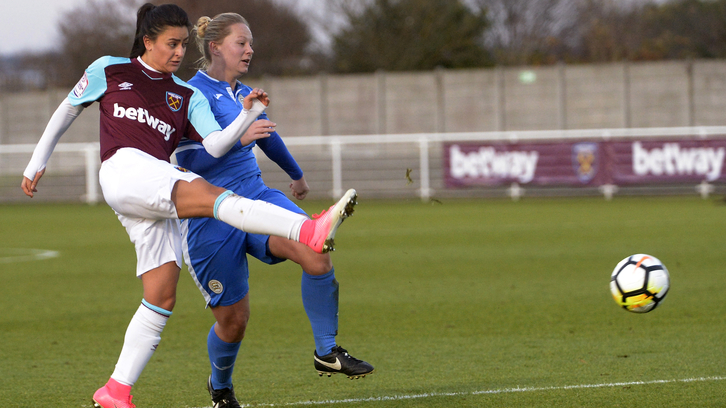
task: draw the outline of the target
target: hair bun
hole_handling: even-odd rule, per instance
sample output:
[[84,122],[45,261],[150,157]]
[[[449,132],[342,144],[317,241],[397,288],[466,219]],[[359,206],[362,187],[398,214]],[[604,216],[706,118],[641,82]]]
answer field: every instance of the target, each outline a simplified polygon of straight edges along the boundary
[[209,24],[212,20],[212,19],[206,16],[203,16],[198,19],[196,27],[197,36],[201,38],[204,38],[205,33]]

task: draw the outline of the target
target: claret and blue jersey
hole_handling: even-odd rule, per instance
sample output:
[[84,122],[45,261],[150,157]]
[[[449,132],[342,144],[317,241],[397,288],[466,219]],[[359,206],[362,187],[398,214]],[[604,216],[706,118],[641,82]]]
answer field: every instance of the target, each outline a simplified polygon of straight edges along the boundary
[[101,159],[106,160],[120,148],[131,147],[141,150],[160,160],[167,161],[181,140],[186,138],[201,142],[208,134],[221,129],[210,110],[206,99],[201,93],[172,74],[164,74],[151,69],[138,59],[123,58],[106,56],[98,59],[87,68],[82,78],[67,97],[71,104],[87,106],[94,102],[99,102]]

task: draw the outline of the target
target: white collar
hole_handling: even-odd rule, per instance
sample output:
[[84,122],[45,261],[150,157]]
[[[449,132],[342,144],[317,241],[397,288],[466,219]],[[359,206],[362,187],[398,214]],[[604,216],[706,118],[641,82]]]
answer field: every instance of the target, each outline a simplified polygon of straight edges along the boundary
[[211,81],[218,83],[222,81],[220,81],[210,76],[206,71],[201,71],[200,69],[199,73],[203,75],[208,79]]
[[143,61],[143,60],[140,56],[136,58],[144,67],[154,72],[162,74],[161,73],[161,72],[153,68]]
[[[201,71],[201,70],[197,72],[201,73],[204,76],[211,81],[212,81],[219,84],[223,83],[223,81],[221,81],[210,76],[206,71]],[[236,91],[240,90],[242,85],[244,85],[240,82],[242,81],[236,80],[237,88],[236,86]],[[228,83],[224,82],[226,87],[231,89]]]

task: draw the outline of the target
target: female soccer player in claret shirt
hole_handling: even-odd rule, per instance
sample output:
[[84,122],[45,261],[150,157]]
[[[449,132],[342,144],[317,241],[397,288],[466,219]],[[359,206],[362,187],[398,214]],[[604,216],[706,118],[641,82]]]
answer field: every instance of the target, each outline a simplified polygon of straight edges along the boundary
[[249,126],[270,102],[265,92],[255,88],[243,102],[245,108],[223,131],[217,123],[205,97],[174,76],[184,56],[191,26],[186,13],[179,6],[145,4],[138,10],[136,34],[130,58],[102,57],[88,67],[80,81],[52,116],[25,171],[21,187],[28,196],[33,197],[48,160],[58,140],[84,108],[96,101],[100,106],[100,139],[102,163],[99,178],[105,200],[114,210],[135,246],[137,254],[137,275],[143,283],[143,300],[127,329],[123,347],[114,371],[106,385],[97,390],[93,397],[95,408],[132,408],[130,390],[159,344],[161,333],[174,307],[182,254],[179,218],[213,217],[244,231],[274,235],[300,242],[321,253],[332,249],[332,239],[338,226],[352,211],[355,201],[355,191],[351,190],[321,217],[315,220],[262,201],[243,198],[226,189],[211,185],[199,176],[169,162],[170,155],[182,139],[197,140],[213,157],[223,156],[239,139],[244,144],[267,136],[275,128],[269,120],[247,132]]
[[[289,258],[303,267],[301,288],[303,304],[310,321],[315,339],[314,364],[320,375],[342,373],[354,379],[372,373],[374,368],[366,362],[351,357],[346,350],[336,345],[335,337],[338,329],[338,286],[329,254],[320,254],[301,244],[282,238],[238,231],[212,218],[183,220],[182,225],[185,260],[194,279],[217,320],[208,334],[208,349],[212,373],[208,380],[208,388],[216,408],[239,407],[232,385],[232,372],[250,314],[247,253],[268,264],[274,264]],[[206,95],[217,121],[227,127],[243,109],[243,101],[255,91],[237,80],[248,71],[252,54],[252,35],[247,21],[240,14],[224,13],[213,18],[201,17],[193,31],[202,56],[200,62],[204,71],[199,72],[188,82]],[[255,144],[238,143],[226,154],[219,158],[212,157],[197,140],[184,140],[174,154],[179,164],[201,175],[212,183],[226,188],[242,196],[275,204],[301,214],[306,214],[279,190],[269,188],[264,183],[252,149]],[[296,199],[304,199],[309,190],[302,171],[277,133],[273,131],[269,137],[256,140],[256,144],[289,175],[291,192]],[[255,132],[257,127],[269,127],[264,112],[247,132]]]

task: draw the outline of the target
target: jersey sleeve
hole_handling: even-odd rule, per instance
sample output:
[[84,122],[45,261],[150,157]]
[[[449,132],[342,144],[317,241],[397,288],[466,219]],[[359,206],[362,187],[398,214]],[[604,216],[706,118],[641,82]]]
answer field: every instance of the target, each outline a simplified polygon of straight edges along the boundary
[[292,180],[298,180],[303,177],[303,172],[293,157],[290,153],[282,139],[277,132],[273,132],[268,138],[263,138],[256,141],[261,150],[284,171],[285,171]]
[[87,106],[101,98],[105,94],[107,87],[105,68],[110,65],[129,62],[129,58],[123,58],[106,56],[98,59],[86,68],[85,72],[74,88],[68,95],[68,101],[74,106],[82,105]]
[[[284,171],[285,171],[292,180],[300,180],[303,176],[303,171],[290,153],[281,136],[275,131],[267,138],[256,139],[256,143],[265,154],[269,158],[273,161]],[[258,120],[264,119],[269,120],[265,111],[259,115]],[[252,88],[242,85],[246,87],[245,94],[249,94]]]
[[66,97],[59,106],[52,116],[34,151],[30,161],[23,174],[28,179],[33,180],[38,172],[44,169],[56,145],[61,137],[70,126],[83,109],[83,106],[72,106]]
[[191,85],[185,84],[194,91],[190,99],[190,104],[188,112],[188,118],[190,123],[201,137],[205,138],[213,132],[222,130],[221,126],[217,122],[208,101],[201,91]]

